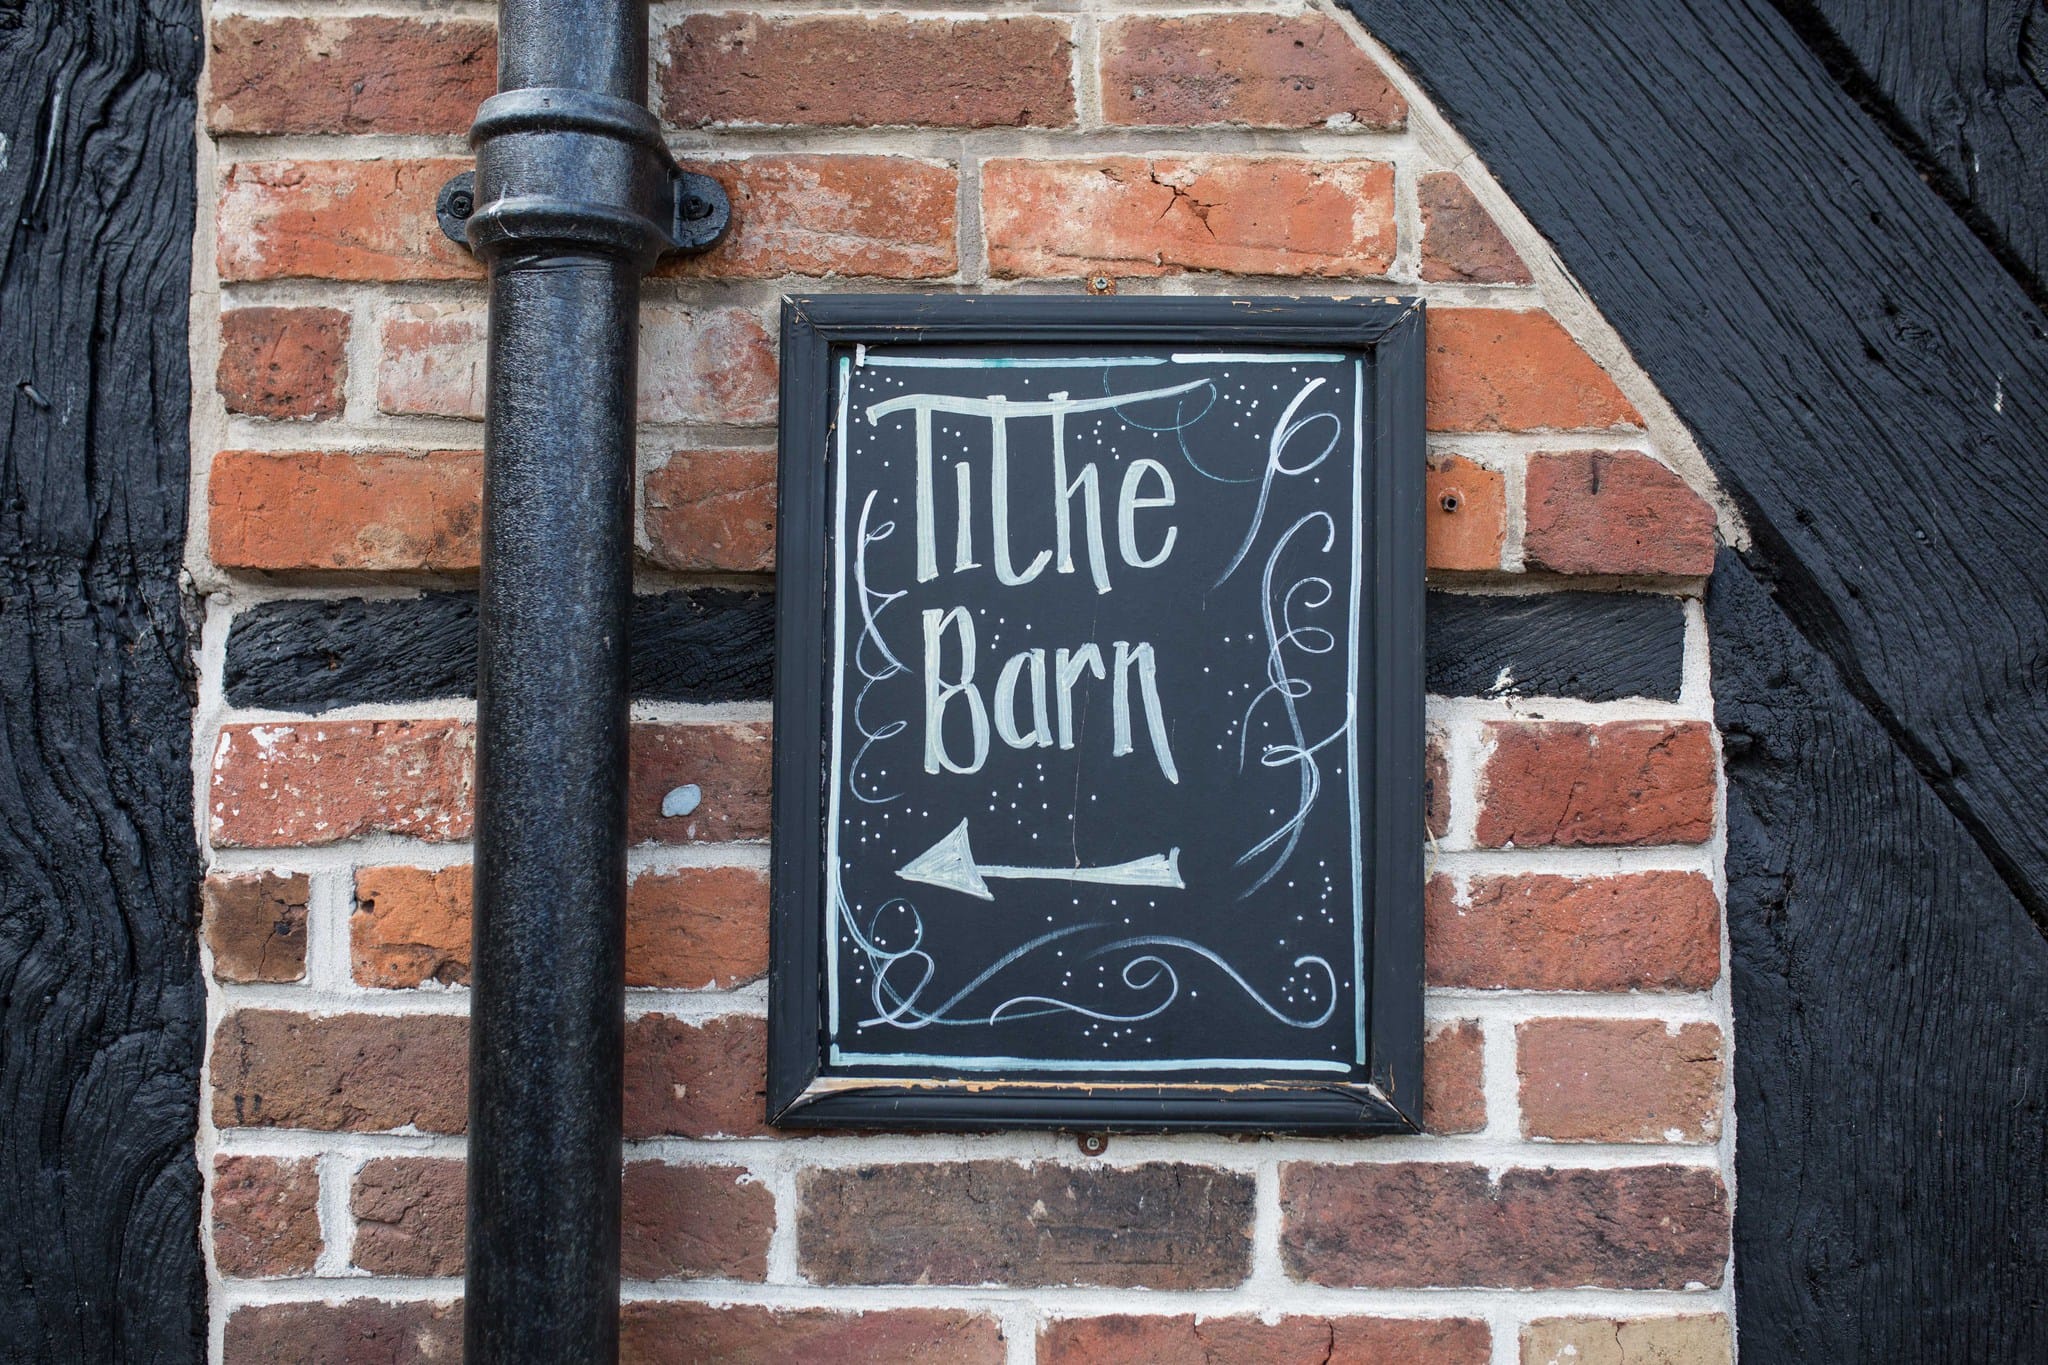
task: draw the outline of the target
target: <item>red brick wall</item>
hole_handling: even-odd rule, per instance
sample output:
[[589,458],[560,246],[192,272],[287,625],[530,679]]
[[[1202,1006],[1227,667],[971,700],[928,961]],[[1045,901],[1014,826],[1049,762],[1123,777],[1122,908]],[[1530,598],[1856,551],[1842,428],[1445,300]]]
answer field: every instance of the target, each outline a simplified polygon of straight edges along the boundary
[[[1428,1136],[1348,1142],[1119,1137],[1096,1159],[1061,1138],[782,1137],[762,1126],[769,729],[765,706],[642,705],[633,740],[625,1262],[629,1360],[1340,1361],[1709,1365],[1730,1357],[1728,1018],[1721,935],[1719,766],[1700,613],[1690,604],[1686,683],[1677,702],[1431,698],[1434,837],[1427,905]],[[1122,292],[1331,290],[1428,298],[1431,585],[1486,594],[1629,586],[1696,599],[1717,538],[1685,432],[1443,123],[1333,10],[1276,3],[1198,12],[1150,0],[825,8],[806,0],[771,17],[706,5],[655,8],[655,101],[681,158],[728,186],[736,228],[716,253],[661,269],[645,301],[639,518],[642,587],[758,582],[773,565],[774,302],[785,289],[1061,290],[1107,274]],[[448,1360],[458,1353],[473,706],[456,701],[309,716],[236,710],[223,701],[222,649],[236,614],[275,599],[394,594],[471,582],[477,561],[482,345],[481,271],[437,231],[431,208],[495,64],[489,10],[464,0],[452,9],[214,11],[203,143],[213,194],[199,245],[196,448],[202,457],[190,565],[206,604],[200,735],[211,1025],[204,1155],[216,1360]],[[684,781],[707,788],[689,821],[662,818],[659,794]]]

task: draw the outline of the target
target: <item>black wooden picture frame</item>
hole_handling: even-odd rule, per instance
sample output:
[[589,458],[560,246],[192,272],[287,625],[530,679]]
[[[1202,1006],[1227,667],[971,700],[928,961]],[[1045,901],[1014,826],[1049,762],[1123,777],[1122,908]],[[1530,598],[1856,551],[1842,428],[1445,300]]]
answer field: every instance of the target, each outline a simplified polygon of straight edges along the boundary
[[[1422,1099],[1423,661],[1424,308],[1401,299],[831,295],[784,299],[782,322],[768,1119],[781,1127],[964,1131],[1016,1129],[1342,1134],[1419,1131]],[[824,836],[831,741],[830,558],[836,358],[890,346],[1143,348],[1206,346],[1228,351],[1309,346],[1356,353],[1369,408],[1370,459],[1363,476],[1371,527],[1356,669],[1357,751],[1371,756],[1370,774],[1358,785],[1366,908],[1355,982],[1365,983],[1359,1065],[1339,1079],[1245,1075],[1127,1079],[1130,1072],[1036,1076],[847,1073],[827,1066],[823,961],[828,916]]]

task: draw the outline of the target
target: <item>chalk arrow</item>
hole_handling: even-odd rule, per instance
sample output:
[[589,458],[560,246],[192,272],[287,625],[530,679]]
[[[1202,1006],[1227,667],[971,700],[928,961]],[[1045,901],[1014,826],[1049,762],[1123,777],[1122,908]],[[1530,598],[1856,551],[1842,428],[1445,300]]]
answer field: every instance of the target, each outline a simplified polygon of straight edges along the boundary
[[994,899],[984,879],[1035,879],[1115,885],[1154,886],[1185,889],[1178,868],[1178,848],[1114,865],[1098,867],[1029,867],[977,864],[970,846],[967,820],[963,820],[925,852],[907,862],[897,874],[904,879],[959,892],[984,900]]

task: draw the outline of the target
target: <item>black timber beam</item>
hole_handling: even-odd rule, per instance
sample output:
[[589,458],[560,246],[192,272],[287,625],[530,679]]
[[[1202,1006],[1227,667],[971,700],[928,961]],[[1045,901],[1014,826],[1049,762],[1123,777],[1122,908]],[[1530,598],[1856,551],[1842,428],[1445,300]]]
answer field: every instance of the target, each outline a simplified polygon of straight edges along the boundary
[[2039,757],[2048,747],[2048,564],[2040,553],[2048,512],[2048,345],[2029,294],[1764,0],[1579,0],[1514,10],[1476,0],[1348,0],[1419,82],[1554,248],[1696,436],[1755,537],[1745,557],[1725,558],[1709,597],[1718,709],[1730,743],[1729,917],[1735,946],[1737,1153],[1736,1273],[1744,1356],[1755,1360],[2026,1359],[2048,1356],[2048,1173],[2041,1123],[2048,1059],[2033,1033],[2048,997],[2048,792]]
[[203,1356],[205,1328],[195,1136],[205,1014],[195,931],[199,864],[193,809],[191,626],[180,590],[188,470],[189,352],[186,306],[194,225],[196,88],[203,52],[200,7],[189,0],[80,0],[0,10],[0,499],[0,1227],[0,1357],[10,1361],[194,1362]]

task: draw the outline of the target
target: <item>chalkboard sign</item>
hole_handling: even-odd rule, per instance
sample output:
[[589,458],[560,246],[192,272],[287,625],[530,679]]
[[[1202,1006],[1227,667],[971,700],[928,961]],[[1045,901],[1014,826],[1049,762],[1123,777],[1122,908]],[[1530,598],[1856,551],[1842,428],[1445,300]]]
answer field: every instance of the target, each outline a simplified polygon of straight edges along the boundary
[[1422,305],[1398,300],[835,296],[784,301],[770,1118],[791,1126],[1179,1128],[1312,1132],[1414,1131],[1420,1107],[1422,771]]

